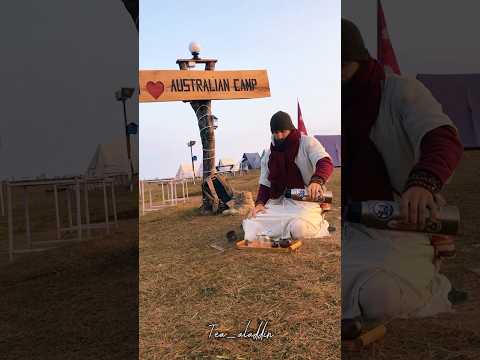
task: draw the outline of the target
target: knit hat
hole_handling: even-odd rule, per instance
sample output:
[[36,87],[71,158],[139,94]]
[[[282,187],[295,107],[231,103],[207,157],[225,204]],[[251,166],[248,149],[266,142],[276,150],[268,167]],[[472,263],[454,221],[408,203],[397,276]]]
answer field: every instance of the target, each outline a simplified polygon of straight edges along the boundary
[[271,132],[286,130],[294,130],[295,128],[290,117],[288,113],[281,111],[277,111],[272,117],[270,123]]
[[342,18],[341,37],[341,62],[365,61],[369,59],[370,55],[364,44],[362,36],[357,26],[352,22],[348,20]]

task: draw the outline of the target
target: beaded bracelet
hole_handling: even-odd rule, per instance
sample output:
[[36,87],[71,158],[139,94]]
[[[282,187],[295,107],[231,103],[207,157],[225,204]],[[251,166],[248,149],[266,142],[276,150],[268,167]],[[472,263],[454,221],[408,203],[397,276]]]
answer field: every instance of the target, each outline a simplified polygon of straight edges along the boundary
[[413,170],[410,174],[407,180],[406,185],[404,191],[412,187],[417,186],[421,187],[429,191],[433,194],[438,193],[442,187],[442,183],[440,179],[435,175],[427,171],[423,170]]

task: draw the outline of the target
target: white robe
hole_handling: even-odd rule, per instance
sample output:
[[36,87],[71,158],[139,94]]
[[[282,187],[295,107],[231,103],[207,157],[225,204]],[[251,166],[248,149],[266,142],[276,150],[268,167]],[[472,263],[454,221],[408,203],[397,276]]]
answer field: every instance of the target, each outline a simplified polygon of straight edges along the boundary
[[[447,298],[451,287],[449,280],[437,271],[433,264],[434,252],[428,236],[424,234],[372,229],[359,224],[344,223],[342,235],[342,316],[349,319],[360,315],[370,319],[376,315],[391,317],[414,317],[430,316],[438,313],[451,311],[451,305]],[[442,111],[441,106],[426,88],[418,80],[392,75],[387,77],[383,84],[382,95],[378,118],[372,128],[370,136],[383,158],[393,186],[399,193],[402,189],[409,173],[420,156],[420,146],[423,136],[429,131],[444,125],[454,126],[450,119]],[[390,298],[391,304],[385,304],[385,298]],[[378,308],[385,308],[385,314]]]
[[[266,205],[267,209],[265,213],[257,215],[255,218],[245,219],[242,224],[245,232],[245,240],[255,240],[258,235],[267,235],[274,237],[290,236],[293,238],[315,238],[328,236],[328,222],[324,219],[323,212],[318,203],[304,202],[285,198],[282,196],[277,199],[270,199]],[[302,135],[300,139],[299,150],[295,159],[295,163],[299,169],[306,187],[310,182],[311,178],[316,170],[316,163],[321,159],[325,157],[330,157],[321,143],[313,137]],[[268,187],[272,186],[268,178],[269,173],[268,166],[268,162],[270,155],[270,149],[265,151],[261,161],[261,171],[259,183]]]

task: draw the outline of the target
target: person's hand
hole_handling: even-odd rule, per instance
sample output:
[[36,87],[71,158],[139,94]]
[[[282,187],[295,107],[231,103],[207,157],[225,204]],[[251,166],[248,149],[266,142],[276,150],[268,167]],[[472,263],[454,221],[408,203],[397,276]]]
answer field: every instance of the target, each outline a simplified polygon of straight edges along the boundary
[[256,215],[261,213],[265,213],[267,208],[264,205],[260,203],[253,208],[249,214],[248,218],[256,217]]
[[324,195],[322,194],[324,193],[322,185],[318,183],[313,182],[308,185],[307,189],[309,196],[310,200],[314,201]]
[[438,206],[432,193],[423,187],[413,186],[403,193],[400,204],[401,215],[405,223],[418,224],[422,227],[425,225],[425,221],[429,209],[431,218],[433,221],[437,220],[438,212]]

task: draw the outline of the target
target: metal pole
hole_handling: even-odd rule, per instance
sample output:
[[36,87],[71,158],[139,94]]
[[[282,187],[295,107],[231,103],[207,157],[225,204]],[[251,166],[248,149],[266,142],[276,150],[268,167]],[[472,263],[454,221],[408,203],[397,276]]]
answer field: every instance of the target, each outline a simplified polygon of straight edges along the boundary
[[130,167],[131,178],[130,185],[130,191],[133,191],[134,171],[133,164],[131,157],[131,150],[130,135],[128,134],[127,125],[126,103],[126,99],[122,99],[124,116],[125,132],[126,136],[127,148],[127,154]]
[[175,203],[177,206],[178,202],[177,188],[177,184],[175,181],[174,186],[175,191],[174,189],[175,197]]
[[163,185],[164,185],[162,181],[161,185],[162,193],[162,203],[165,204],[164,188]]
[[114,182],[112,180],[111,187],[113,211],[115,227],[119,228],[118,227],[118,221],[117,214],[116,199]]
[[68,187],[66,188],[67,198],[68,216],[69,223],[69,227],[72,228],[73,226],[72,212],[71,203],[71,197],[70,188]]
[[13,212],[12,199],[11,188],[10,184],[7,183],[7,203],[8,210],[7,208],[8,216],[8,222],[9,244],[9,261],[13,261],[14,244],[13,225]]
[[5,208],[4,201],[3,186],[3,182],[0,181],[0,195],[1,211],[2,216],[5,216]]
[[145,197],[144,190],[144,181],[141,181],[141,190],[142,194],[141,199],[142,197],[142,215],[146,214],[145,213],[145,206],[144,201],[145,203],[144,195]]
[[81,211],[80,182],[78,178],[76,180],[76,195],[77,215],[77,229],[78,241],[82,240],[82,236]]
[[152,196],[151,187],[151,183],[148,189],[149,195],[149,206],[151,210],[152,208]]
[[106,187],[105,180],[103,180],[103,187],[104,201],[105,219],[106,229],[108,235],[110,233],[109,224],[108,204]]
[[60,225],[60,219],[58,201],[58,195],[57,186],[55,183],[54,188],[54,195],[55,209],[56,217],[57,235],[57,240],[60,240],[61,238]]
[[88,181],[89,180],[85,179],[85,184],[84,189],[85,195],[84,193],[85,199],[85,214],[87,230],[87,237],[89,238],[91,234],[90,223],[89,209],[88,192]]
[[24,186],[24,195],[25,211],[26,231],[27,247],[31,249],[31,234],[30,225],[29,206],[29,202],[27,186]]
[[193,176],[193,182],[195,185],[195,170],[193,156],[193,149],[192,151],[193,145],[190,145],[191,155],[192,168]]

